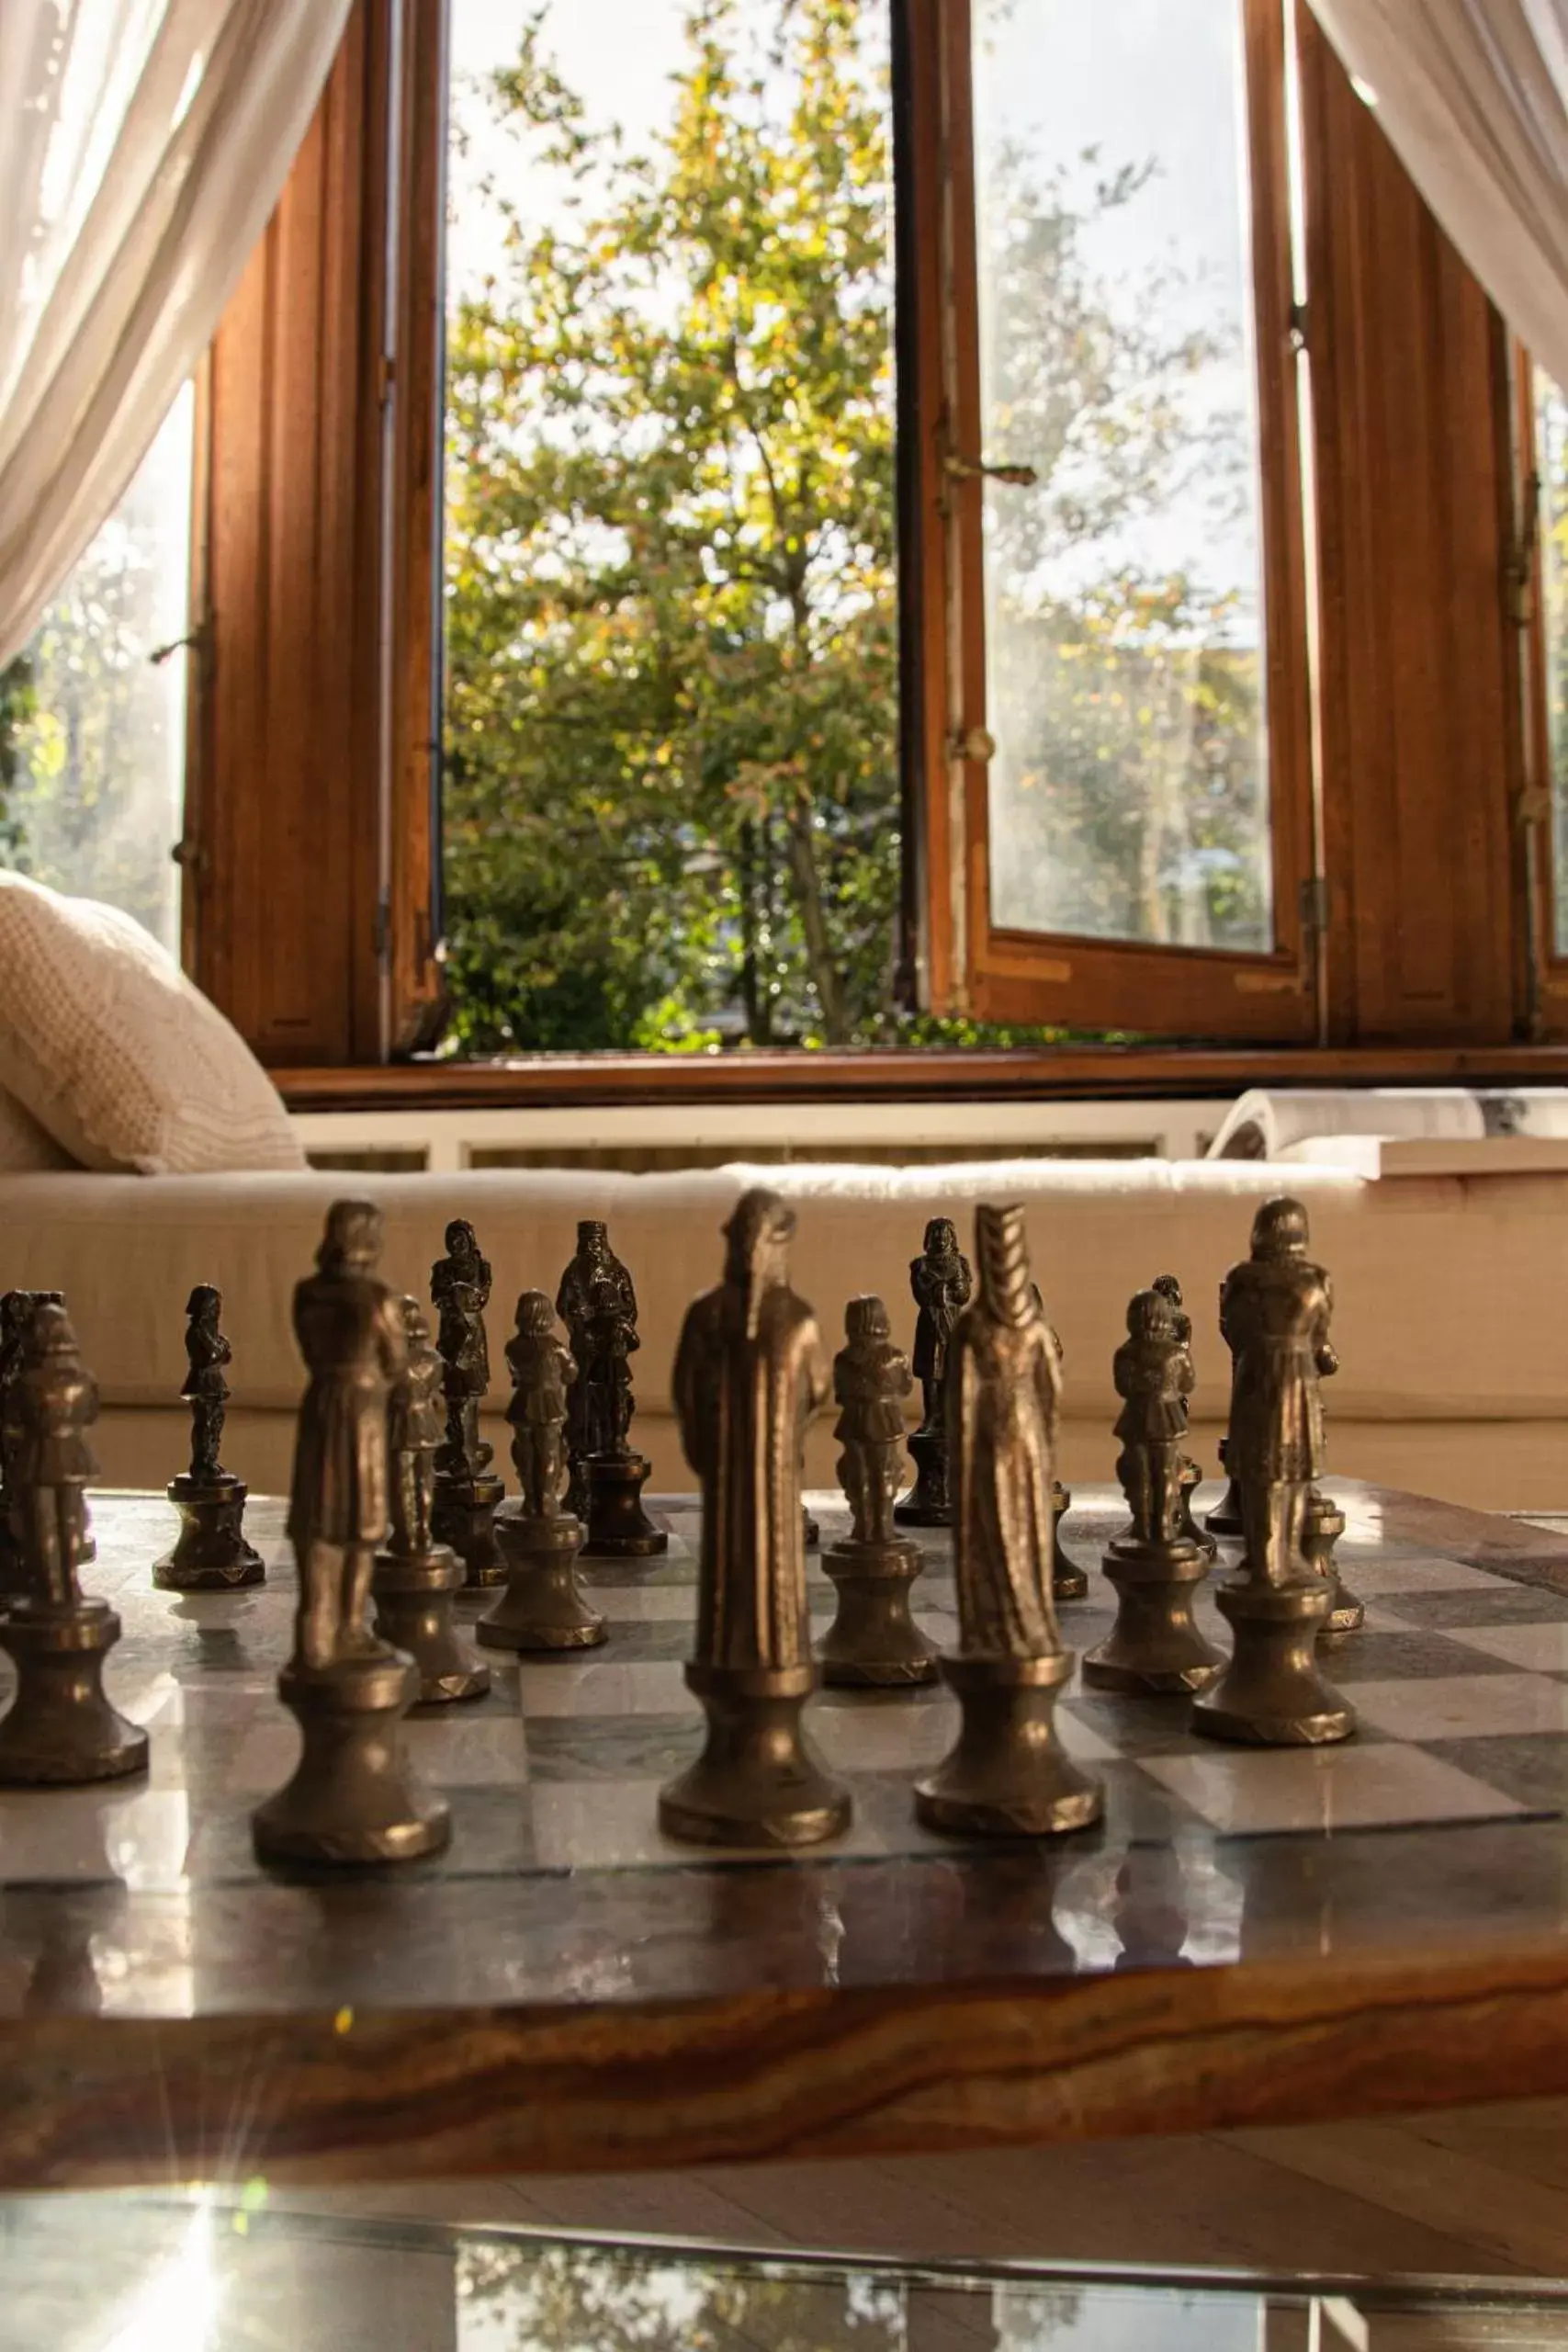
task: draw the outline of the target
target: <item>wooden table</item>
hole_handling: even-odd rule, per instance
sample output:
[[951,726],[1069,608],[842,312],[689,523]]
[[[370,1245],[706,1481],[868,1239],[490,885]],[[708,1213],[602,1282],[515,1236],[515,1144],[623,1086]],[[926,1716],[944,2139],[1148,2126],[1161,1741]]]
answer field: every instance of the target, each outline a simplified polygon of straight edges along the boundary
[[[1069,1697],[1066,1736],[1107,1780],[1105,1825],[1069,1841],[980,1849],[930,1838],[911,1822],[908,1781],[952,1736],[946,1695],[818,1698],[807,1722],[856,1792],[857,1826],[840,1844],[792,1860],[721,1859],[667,1847],[653,1826],[653,1791],[691,1753],[698,1724],[680,1681],[691,1611],[693,1510],[667,1502],[672,1556],[640,1576],[619,1564],[591,1570],[613,1637],[592,1659],[502,1665],[490,1699],[408,1727],[421,1767],[451,1795],[455,1844],[443,1860],[376,1876],[303,1883],[264,1875],[250,1855],[249,1810],[288,1770],[295,1735],[272,1690],[294,1602],[276,1504],[252,1505],[252,1531],[272,1563],[264,1590],[200,1600],[152,1593],[146,1571],[173,1527],[161,1498],[99,1498],[94,1588],[113,1597],[126,1624],[109,1685],[153,1736],[147,1783],[0,1798],[0,2187],[268,2177],[322,2180],[667,2165],[1208,2129],[1568,2089],[1568,1547],[1548,1530],[1337,1481],[1351,1520],[1341,1563],[1369,1602],[1369,1628],[1331,1666],[1364,1717],[1361,1739],[1331,1755],[1235,1754],[1190,1738],[1179,1703]],[[1081,1496],[1067,1533],[1089,1566],[1121,1515],[1104,1491]],[[940,1539],[922,1586],[929,1625],[951,1634],[951,1576]],[[1090,1600],[1063,1612],[1066,1638],[1084,1648],[1110,1622],[1099,1578]]]

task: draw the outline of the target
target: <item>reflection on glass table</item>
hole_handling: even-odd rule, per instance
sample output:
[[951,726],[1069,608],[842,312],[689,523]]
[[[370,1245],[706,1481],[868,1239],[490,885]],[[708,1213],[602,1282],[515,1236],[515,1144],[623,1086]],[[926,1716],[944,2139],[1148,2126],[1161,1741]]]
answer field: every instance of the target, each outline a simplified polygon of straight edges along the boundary
[[55,2352],[1470,2352],[1468,2347],[1561,2345],[1568,2335],[1568,2287],[1523,2281],[1268,2279],[1251,2275],[901,2263],[813,2255],[784,2258],[652,2241],[607,2241],[288,2211],[271,2204],[260,2186],[239,2200],[73,2196],[0,2201],[0,2347],[47,2346]]

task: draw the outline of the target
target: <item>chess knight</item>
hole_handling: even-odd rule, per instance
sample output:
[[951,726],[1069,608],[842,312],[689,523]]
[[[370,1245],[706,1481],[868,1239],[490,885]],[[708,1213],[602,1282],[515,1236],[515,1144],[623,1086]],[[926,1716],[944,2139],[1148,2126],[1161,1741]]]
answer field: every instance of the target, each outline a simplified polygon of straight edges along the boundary
[[955,1326],[945,1385],[953,1490],[953,1552],[960,1632],[959,1650],[942,1660],[942,1676],[960,1701],[963,1724],[955,1746],[936,1771],[917,1784],[917,1813],[927,1826],[958,1834],[1051,1834],[1087,1826],[1101,1813],[1101,1790],[1065,1758],[1053,1728],[1055,1702],[1074,1661],[1060,1641],[1052,1594],[1053,1467],[1060,1380],[1056,1349],[1031,1278],[1022,1208],[982,1205],[976,1211],[979,1294]]
[[910,1262],[910,1287],[918,1310],[912,1371],[922,1385],[922,1421],[908,1442],[918,1472],[916,1485],[896,1510],[896,1517],[905,1524],[946,1526],[951,1523],[947,1427],[943,1399],[948,1353],[957,1319],[972,1295],[973,1281],[970,1264],[959,1250],[956,1229],[950,1218],[939,1217],[928,1221],[921,1255]]
[[708,1714],[708,1738],[702,1758],[661,1793],[660,1817],[667,1833],[700,1842],[798,1845],[833,1835],[849,1821],[849,1794],[825,1773],[800,1736],[799,1713],[817,1679],[810,1651],[799,1470],[806,1428],[829,1397],[829,1371],[814,1314],[789,1285],[787,1254],[796,1220],[782,1198],[760,1188],[743,1195],[728,1224],[724,1279],[689,1307],[677,1349],[671,1385],[685,1454],[700,1483],[703,1509],[695,1650],[686,1679]]

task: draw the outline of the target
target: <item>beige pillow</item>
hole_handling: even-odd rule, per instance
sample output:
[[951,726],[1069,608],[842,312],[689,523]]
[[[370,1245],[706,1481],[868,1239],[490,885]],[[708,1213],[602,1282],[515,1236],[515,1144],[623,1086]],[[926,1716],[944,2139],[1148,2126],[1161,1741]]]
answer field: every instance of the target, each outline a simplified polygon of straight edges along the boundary
[[65,1170],[79,1164],[38,1122],[13,1095],[0,1089],[0,1173]]
[[276,1091],[237,1032],[133,918],[103,903],[62,896],[16,873],[0,871],[0,1081],[72,1158],[87,1168],[153,1174],[301,1168],[305,1159]]

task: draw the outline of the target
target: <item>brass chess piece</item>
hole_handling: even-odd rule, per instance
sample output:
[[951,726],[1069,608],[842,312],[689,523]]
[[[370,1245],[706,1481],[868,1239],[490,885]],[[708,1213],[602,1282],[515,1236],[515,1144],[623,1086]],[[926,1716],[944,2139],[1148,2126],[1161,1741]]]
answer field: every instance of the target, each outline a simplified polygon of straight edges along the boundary
[[505,1493],[502,1480],[491,1470],[494,1450],[479,1432],[479,1409],[490,1385],[490,1364],[484,1316],[491,1292],[491,1269],[479,1250],[473,1226],[466,1219],[452,1219],[445,1229],[446,1255],[431,1267],[430,1295],[437,1317],[437,1346],[442,1363],[446,1430],[436,1456],[432,1529],[435,1541],[449,1545],[463,1562],[466,1587],[481,1589],[503,1581],[504,1567],[493,1531],[493,1516]]
[[574,1569],[585,1533],[581,1521],[560,1504],[568,1465],[566,1432],[571,1391],[580,1375],[572,1355],[556,1331],[549,1298],[540,1291],[527,1291],[517,1299],[514,1334],[505,1352],[513,1386],[508,1416],[519,1493],[497,1513],[496,1529],[509,1569],[506,1589],[476,1630],[480,1644],[519,1651],[577,1651],[605,1640],[605,1622],[581,1591]]
[[1327,1583],[1330,1593],[1329,1611],[1318,1637],[1319,1650],[1341,1647],[1349,1635],[1362,1628],[1365,1613],[1363,1604],[1344,1582],[1334,1558],[1335,1547],[1346,1530],[1346,1514],[1315,1486],[1309,1491],[1303,1525],[1303,1551],[1308,1563]]
[[1307,1499],[1323,1455],[1320,1379],[1336,1363],[1328,1335],[1333,1303],[1327,1276],[1307,1257],[1307,1213],[1298,1201],[1281,1197],[1264,1204],[1255,1218],[1250,1256],[1228,1272],[1222,1291],[1221,1321],[1235,1366],[1229,1434],[1229,1467],[1240,1488],[1244,1539],[1242,1564],[1216,1590],[1217,1603],[1235,1632],[1235,1655],[1220,1679],[1194,1702],[1191,1728],[1212,1737],[1269,1746],[1319,1745],[1348,1738],[1355,1730],[1354,1712],[1320,1673],[1314,1651],[1332,1602],[1328,1584],[1303,1555]]
[[665,1787],[660,1797],[660,1825],[672,1838],[703,1844],[799,1847],[837,1835],[851,1820],[850,1792],[826,1772],[802,1733],[800,1713],[818,1678],[811,1657],[800,1496],[800,1464],[806,1426],[828,1397],[829,1374],[814,1315],[788,1285],[787,1251],[796,1220],[782,1198],[761,1188],[743,1194],[727,1226],[724,1279],[693,1303],[683,1322],[671,1385],[684,1453],[700,1483],[703,1510],[695,1648],[685,1679],[708,1717],[705,1748],[696,1762]]
[[[1086,1598],[1089,1589],[1089,1577],[1066,1551],[1062,1537],[1062,1525],[1072,1506],[1072,1493],[1054,1473],[1052,1482],[1052,1580],[1054,1599],[1058,1601]],[[1066,1355],[1057,1330],[1047,1322],[1048,1340],[1055,1352],[1057,1393],[1059,1396]],[[1041,1316],[1044,1317],[1044,1306],[1037,1284],[1031,1283],[1032,1295]]]
[[1118,1594],[1118,1616],[1110,1636],[1084,1657],[1085,1686],[1137,1693],[1188,1694],[1213,1681],[1225,1661],[1198,1632],[1191,1614],[1196,1588],[1208,1570],[1207,1554],[1182,1531],[1180,1478],[1193,1374],[1190,1354],[1181,1340],[1178,1317],[1167,1296],[1153,1289],[1135,1295],[1127,1310],[1128,1337],[1116,1351],[1113,1380],[1124,1405],[1114,1430],[1122,1445],[1116,1467],[1132,1514],[1129,1529],[1112,1539],[1103,1559],[1104,1572]]
[[578,1224],[578,1250],[560,1280],[555,1308],[567,1329],[578,1374],[568,1401],[569,1484],[565,1510],[587,1522],[587,1551],[604,1556],[639,1558],[665,1554],[669,1536],[649,1518],[640,1500],[651,1466],[630,1444],[629,1433],[635,1405],[628,1359],[640,1348],[636,1295],[629,1272],[610,1248],[605,1223],[584,1219]]
[[380,1212],[367,1201],[342,1200],[329,1210],[315,1273],[296,1285],[293,1327],[310,1377],[299,1413],[288,1531],[299,1566],[294,1652],[278,1678],[279,1697],[299,1723],[304,1747],[292,1776],[252,1817],[257,1858],[267,1863],[334,1866],[387,1863],[425,1856],[446,1844],[450,1826],[446,1805],[420,1788],[405,1763],[399,1724],[420,1690],[414,1664],[372,1632],[367,1617],[376,1554],[389,1535],[388,1432],[389,1391],[406,1370],[407,1344],[399,1300],[376,1273],[383,1233]]
[[953,1549],[960,1632],[959,1649],[941,1659],[941,1674],[960,1702],[961,1727],[955,1746],[935,1771],[916,1784],[916,1815],[926,1826],[955,1835],[1051,1835],[1088,1826],[1102,1813],[1102,1789],[1064,1754],[1053,1721],[1057,1697],[1071,1673],[1074,1655],[1060,1642],[1051,1586],[1053,1453],[1059,1404],[1058,1357],[1031,1281],[1022,1209],[982,1205],[975,1217],[979,1294],[954,1328],[948,1374],[947,1412],[954,1505]]
[[840,1409],[834,1433],[841,1448],[837,1472],[852,1510],[852,1532],[825,1554],[822,1567],[838,1590],[838,1613],[818,1649],[825,1681],[832,1685],[902,1687],[936,1679],[936,1651],[909,1616],[910,1587],[924,1565],[918,1544],[896,1532],[892,1510],[899,1482],[904,1433],[901,1401],[913,1386],[908,1360],[892,1340],[889,1316],[882,1299],[863,1295],[849,1302],[846,1311],[846,1344],[834,1360],[832,1390]]
[[406,1351],[404,1365],[390,1387],[388,1419],[391,1529],[389,1543],[376,1553],[371,1582],[375,1634],[412,1659],[419,1679],[416,1706],[420,1711],[484,1697],[491,1685],[491,1669],[469,1650],[454,1621],[453,1596],[463,1581],[463,1566],[451,1547],[435,1542],[432,1529],[435,1457],[443,1437],[444,1368],[418,1299],[406,1295],[398,1302]]
[[[9,1501],[10,1475],[4,1453],[5,1401],[12,1384],[21,1372],[24,1334],[36,1308],[45,1303],[64,1306],[63,1294],[56,1290],[15,1289],[0,1295],[0,1607],[10,1594],[26,1589],[20,1544],[12,1524]],[[96,1545],[89,1531],[81,1557],[84,1565],[96,1558]]]
[[4,1408],[11,1525],[17,1544],[19,1588],[0,1620],[0,1644],[16,1663],[17,1695],[0,1724],[0,1785],[81,1784],[126,1776],[145,1769],[148,1735],[117,1712],[102,1690],[105,1657],[120,1636],[120,1620],[105,1600],[83,1597],[78,1580],[89,1528],[85,1489],[96,1469],[86,1433],[98,1410],[97,1388],[84,1365],[64,1306],[49,1298],[34,1306],[25,1321]]
[[189,1402],[192,1428],[190,1467],[169,1483],[166,1493],[182,1519],[175,1546],[152,1566],[152,1582],[157,1589],[178,1590],[228,1590],[264,1582],[265,1563],[244,1536],[243,1516],[248,1489],[240,1478],[221,1466],[219,1455],[230,1390],[224,1374],[233,1351],[220,1327],[222,1299],[217,1288],[204,1284],[192,1289],[187,1304],[186,1344],[188,1370],[180,1394]]
[[895,1507],[895,1520],[905,1525],[947,1527],[953,1523],[949,1484],[948,1432],[944,1403],[944,1382],[948,1351],[958,1317],[972,1296],[972,1269],[959,1249],[956,1228],[949,1218],[940,1217],[928,1221],[921,1255],[910,1262],[910,1288],[918,1308],[912,1370],[922,1389],[922,1419],[907,1442],[918,1473],[915,1486]]
[[[1213,1534],[1198,1525],[1191,1509],[1192,1497],[1203,1479],[1199,1463],[1183,1453],[1179,1476],[1179,1496],[1177,1532],[1197,1544],[1211,1560],[1217,1556],[1218,1545]],[[1156,1277],[1150,1288],[1166,1299],[1173,1310],[1179,1343],[1186,1355],[1190,1370],[1191,1318],[1185,1309],[1179,1280],[1174,1275],[1162,1274]],[[1195,1372],[1188,1394],[1196,1384]]]

